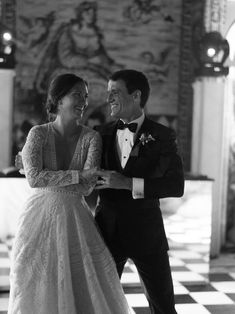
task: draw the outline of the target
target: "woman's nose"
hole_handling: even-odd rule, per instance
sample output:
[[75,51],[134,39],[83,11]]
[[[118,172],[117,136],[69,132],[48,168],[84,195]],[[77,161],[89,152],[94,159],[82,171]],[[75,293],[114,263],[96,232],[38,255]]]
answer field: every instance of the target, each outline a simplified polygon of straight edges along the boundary
[[106,103],[110,103],[111,102],[113,98],[112,94],[108,94],[107,97],[106,101],[108,102]]

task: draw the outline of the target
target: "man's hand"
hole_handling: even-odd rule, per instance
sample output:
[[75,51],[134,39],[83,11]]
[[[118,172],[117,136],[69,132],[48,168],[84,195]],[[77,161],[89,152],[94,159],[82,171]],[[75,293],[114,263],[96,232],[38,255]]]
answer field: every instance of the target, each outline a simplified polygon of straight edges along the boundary
[[98,177],[97,183],[95,189],[99,190],[100,189],[104,189],[108,188],[115,189],[123,189],[132,190],[132,178],[129,178],[115,171],[103,170],[98,170],[96,171],[96,175],[98,175],[99,179]]

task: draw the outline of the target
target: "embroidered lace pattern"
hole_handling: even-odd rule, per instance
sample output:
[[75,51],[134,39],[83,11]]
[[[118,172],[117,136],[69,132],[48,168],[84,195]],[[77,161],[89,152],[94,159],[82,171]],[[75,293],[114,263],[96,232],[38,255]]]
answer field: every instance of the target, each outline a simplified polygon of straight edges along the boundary
[[72,159],[68,171],[62,171],[57,168],[56,154],[55,145],[55,139],[51,123],[43,125],[33,127],[30,131],[25,145],[22,152],[23,163],[27,179],[31,187],[37,188],[54,187],[58,188],[61,187],[67,187],[67,190],[80,192],[85,195],[89,193],[92,188],[90,185],[79,184],[79,171],[99,166],[100,162],[101,148],[101,139],[98,133],[85,127],[83,127]]
[[19,221],[18,229],[13,247],[10,280],[11,285],[9,303],[8,314],[111,314],[123,314],[132,313],[127,303],[119,280],[114,262],[95,225],[93,217],[82,195],[89,194],[93,187],[91,183],[82,184],[79,179],[81,170],[99,166],[101,151],[101,139],[98,133],[83,126],[68,170],[62,171],[58,169],[56,159],[55,141],[51,123],[34,127],[30,131],[22,153],[25,172],[28,180],[34,191],[27,201]]

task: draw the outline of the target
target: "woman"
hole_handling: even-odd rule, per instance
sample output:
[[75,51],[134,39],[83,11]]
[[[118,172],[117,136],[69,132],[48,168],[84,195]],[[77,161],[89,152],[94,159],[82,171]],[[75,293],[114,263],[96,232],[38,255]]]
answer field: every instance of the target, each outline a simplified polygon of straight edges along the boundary
[[56,119],[52,122],[34,127],[30,130],[27,140],[22,152],[23,163],[26,177],[34,192],[28,199],[20,219],[12,254],[12,263],[10,279],[11,287],[8,313],[37,314],[73,314],[77,313],[88,314],[116,314],[132,313],[126,301],[116,270],[114,263],[94,223],[93,217],[84,199],[84,195],[88,195],[96,183],[95,168],[99,166],[101,151],[101,139],[95,131],[83,126],[79,122],[87,105],[88,91],[86,82],[82,79],[73,74],[63,74],[56,77],[50,85],[46,104],[48,112],[56,115]]

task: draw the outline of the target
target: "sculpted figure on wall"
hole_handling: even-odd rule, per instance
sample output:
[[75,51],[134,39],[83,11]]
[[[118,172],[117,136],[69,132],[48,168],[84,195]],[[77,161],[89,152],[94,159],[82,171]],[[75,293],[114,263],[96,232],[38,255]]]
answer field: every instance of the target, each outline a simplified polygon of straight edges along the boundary
[[[33,57],[37,58],[42,50],[45,44],[45,40],[47,40],[52,25],[54,24],[55,20],[55,12],[53,11],[47,14],[43,17],[30,18],[26,16],[20,16],[19,19],[21,20],[22,24],[22,34],[26,35],[21,37],[23,38],[19,44],[20,46],[19,49],[23,45],[25,50],[27,48],[29,52]],[[30,28],[30,34],[28,31]]]
[[55,76],[59,72],[74,71],[72,72],[80,71],[78,73],[85,72],[87,77],[96,77],[97,79],[106,81],[107,77],[113,70],[116,62],[111,58],[106,50],[103,40],[103,35],[97,24],[97,3],[84,1],[77,6],[75,10],[75,18],[66,23],[61,25],[58,29],[55,36],[45,52],[37,72],[35,82],[36,89],[41,93],[45,93],[48,82],[52,76]]
[[133,0],[132,4],[127,6],[125,13],[125,16],[129,18],[133,23],[138,23],[138,24],[142,23],[146,24],[148,23],[153,19],[159,18],[159,17],[163,19],[167,22],[174,22],[173,16],[169,15],[168,10],[169,10],[167,1],[162,0],[158,1],[150,0]]

